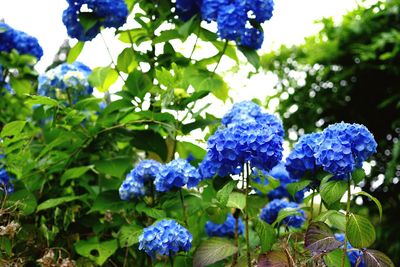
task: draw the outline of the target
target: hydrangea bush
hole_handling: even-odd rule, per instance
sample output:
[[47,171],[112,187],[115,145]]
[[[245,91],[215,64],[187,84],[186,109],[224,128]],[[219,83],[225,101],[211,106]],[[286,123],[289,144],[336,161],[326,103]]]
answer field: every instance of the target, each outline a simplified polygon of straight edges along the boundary
[[[364,125],[343,123],[332,124],[321,132],[305,134],[294,144],[289,144],[291,151],[284,151],[285,133],[281,119],[258,104],[261,100],[237,102],[225,115],[216,117],[208,108],[201,105],[205,97],[226,103],[229,98],[229,86],[219,74],[219,63],[227,57],[239,62],[238,53],[242,54],[257,71],[260,63],[256,49],[261,47],[264,36],[262,24],[271,19],[274,7],[273,0],[203,0],[150,1],[67,0],[68,8],[59,14],[70,37],[78,40],[74,47],[66,49],[68,54],[60,54],[45,73],[36,73],[35,65],[43,53],[36,39],[14,29],[4,23],[0,23],[0,130],[0,194],[1,198],[0,235],[0,266],[158,266],[336,266],[395,266],[384,253],[371,249],[376,237],[374,227],[354,200],[360,196],[370,198],[380,208],[379,200],[358,189],[365,177],[362,165],[373,157],[377,146],[373,136]],[[124,47],[116,58],[110,58],[110,65],[90,69],[85,63],[77,61],[87,42],[100,35],[104,28],[111,28]],[[199,60],[195,52],[204,44],[214,46],[217,52]],[[189,54],[183,53],[173,45],[177,39],[186,47],[194,42]],[[191,134],[196,130],[206,130],[206,140],[195,140]]]

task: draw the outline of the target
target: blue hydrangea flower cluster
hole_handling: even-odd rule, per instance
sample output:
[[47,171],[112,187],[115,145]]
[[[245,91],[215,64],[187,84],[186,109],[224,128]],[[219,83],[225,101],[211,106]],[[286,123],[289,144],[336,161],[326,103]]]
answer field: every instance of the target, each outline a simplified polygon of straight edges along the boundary
[[319,146],[322,141],[322,133],[313,133],[309,134],[303,135],[295,145],[293,149],[288,156],[286,160],[286,168],[292,177],[298,178],[302,178],[307,171],[312,171],[310,172],[315,173],[319,167],[316,160],[315,155],[316,151],[318,150]]
[[279,163],[282,158],[283,146],[282,148],[283,137],[277,134],[271,128],[256,122],[251,122],[247,123],[229,125],[228,127],[219,129],[208,139],[208,150],[206,156],[200,165],[200,170],[203,178],[211,178],[215,175],[226,176],[233,174],[239,174],[242,170],[244,164],[249,162],[252,167],[260,169],[270,170],[274,166]]
[[[211,221],[208,221],[205,226],[205,230],[208,236],[213,237],[211,236],[224,237],[234,237],[235,235],[235,231],[236,221],[232,214],[228,214],[226,221],[222,224],[217,224]],[[239,217],[238,226],[238,235],[242,235],[244,231],[244,226],[243,222]]]
[[27,54],[34,56],[38,61],[43,55],[43,50],[38,41],[35,37],[31,36],[24,32],[13,29],[8,24],[0,22],[0,52],[4,52],[8,53],[15,49],[20,55]]
[[137,166],[128,174],[119,189],[119,195],[122,200],[128,200],[134,197],[138,197],[146,195],[146,186],[145,188],[146,183],[153,183],[156,176],[162,166],[162,164],[154,160],[144,160],[139,162]]
[[358,124],[351,124],[342,122],[328,126],[323,132],[322,141],[315,155],[318,164],[326,171],[333,174],[338,177],[346,177],[357,168],[361,167],[363,162],[376,152],[377,144],[372,135],[365,126]]
[[[357,260],[360,258],[361,261],[358,267],[365,267],[366,265],[364,260],[362,256],[363,255],[361,250],[354,250],[350,243],[347,243],[347,249],[351,251],[347,251],[347,255],[350,262],[351,267],[355,267],[357,264]],[[344,244],[345,239],[345,235],[341,233],[342,234],[335,234],[335,239],[343,243]]]
[[252,122],[256,122],[262,124],[271,128],[275,132],[279,135],[283,137],[284,135],[284,131],[282,123],[280,119],[274,115],[265,112],[263,112],[261,107],[255,103],[251,101],[243,101],[234,104],[231,110],[224,115],[222,119],[222,124],[226,126],[236,124],[240,124]]
[[187,21],[188,20],[192,17],[200,12],[201,6],[203,1],[201,0],[176,0],[176,6],[177,12],[179,16],[183,21]]
[[[300,208],[298,204],[294,202],[289,202],[283,199],[275,199],[267,204],[261,211],[260,216],[261,219],[270,224],[272,224],[277,218],[280,210],[288,208],[296,209]],[[293,215],[289,216],[284,219],[283,219],[281,223],[292,227],[299,228],[302,226],[305,221],[305,214],[303,210],[298,210],[301,215]]]
[[0,171],[0,191],[4,191],[4,190],[9,194],[14,192],[14,188],[10,181],[12,180],[12,179],[4,168],[1,168]]
[[[99,32],[101,27],[110,28],[119,28],[125,23],[129,12],[126,4],[124,0],[67,0],[69,6],[63,13],[63,22],[67,29],[68,35],[81,41],[89,41],[96,37]],[[86,17],[95,22],[89,29],[85,29],[81,23]],[[85,8],[88,10],[83,10]]]
[[160,255],[173,255],[179,251],[188,252],[191,248],[192,236],[188,230],[173,220],[167,220],[165,219],[158,222],[151,226],[144,229],[143,234],[139,236],[139,250],[143,250],[150,256],[154,258],[157,253]]
[[162,166],[156,176],[154,183],[156,190],[160,192],[165,192],[169,191],[174,188],[180,188],[186,184],[189,188],[197,186],[200,181],[201,181],[201,177],[197,169],[190,164],[187,160],[181,159],[176,159]]
[[69,96],[74,104],[82,97],[87,96],[92,94],[93,90],[88,81],[88,78],[91,73],[91,69],[82,63],[78,62],[73,62],[75,63],[69,64],[65,63],[60,65],[55,68],[50,70],[44,74],[40,75],[38,79],[38,94],[40,95],[49,97],[55,99],[63,100],[67,101]]
[[[290,200],[290,201],[294,201],[298,203],[302,202],[304,198],[304,193],[305,189],[300,191],[296,193],[294,199],[287,190],[286,187],[287,184],[293,183],[299,181],[296,179],[292,179],[289,174],[285,167],[285,162],[281,162],[273,168],[270,172],[261,171],[264,176],[270,176],[280,181],[280,186],[270,191],[267,195],[270,200],[286,198]],[[254,182],[261,184],[261,179],[259,176],[255,176],[253,179]],[[263,182],[266,185],[270,182],[265,178]],[[258,194],[263,194],[259,190],[255,189]]]

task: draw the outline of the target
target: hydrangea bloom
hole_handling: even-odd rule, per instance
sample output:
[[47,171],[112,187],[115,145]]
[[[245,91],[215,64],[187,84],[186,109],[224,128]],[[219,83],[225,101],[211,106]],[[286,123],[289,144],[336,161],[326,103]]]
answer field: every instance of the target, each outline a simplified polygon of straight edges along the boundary
[[[293,183],[299,181],[296,179],[291,179],[288,172],[285,167],[285,162],[281,162],[273,168],[270,172],[262,171],[263,175],[267,176],[268,175],[280,181],[280,186],[270,191],[267,195],[270,200],[278,199],[287,198],[292,201],[298,202],[302,202],[304,197],[304,190],[297,192],[294,198],[290,195],[286,188],[287,184]],[[261,183],[261,177],[257,176],[253,178],[253,181],[257,183]],[[265,177],[264,182],[265,186],[269,181]],[[261,193],[256,189],[256,193],[263,194]]]
[[127,176],[123,183],[119,189],[120,198],[123,200],[128,200],[134,197],[143,196],[147,193],[146,192],[145,184],[148,182],[153,183],[154,180],[162,165],[162,164],[156,161],[152,160],[142,160]]
[[[357,265],[357,260],[360,258],[361,261],[358,267],[364,267],[366,266],[364,261],[362,257],[362,251],[360,250],[353,250],[353,247],[349,244],[351,243],[347,243],[347,249],[350,250],[351,248],[351,251],[347,251],[347,255],[351,266],[354,267]],[[344,244],[345,239],[345,235],[343,234],[335,234],[335,239],[343,243]]]
[[[228,214],[226,221],[222,224],[217,224],[210,221],[207,222],[205,226],[205,230],[208,236],[229,237],[234,237],[235,233],[236,220],[235,219],[232,215],[233,214]],[[239,219],[238,224],[238,235],[242,235],[244,231],[244,225],[241,219]]]
[[[68,0],[69,6],[63,13],[63,17],[62,19],[64,24],[67,28],[68,35],[73,38],[76,38],[81,41],[89,41],[96,37],[99,32],[101,27],[112,28],[119,28],[125,23],[128,15],[128,9],[124,0]],[[85,29],[81,23],[82,16],[90,17],[90,20],[97,21],[89,29]],[[87,7],[88,11],[83,11],[83,6]]]
[[315,154],[322,140],[322,133],[312,133],[310,134],[303,135],[295,145],[293,149],[288,156],[286,160],[286,168],[292,177],[298,178],[302,178],[307,171],[312,171],[310,172],[315,173],[319,167],[316,162]]
[[183,21],[187,21],[188,20],[195,15],[200,12],[200,9],[202,5],[202,0],[176,0],[176,6],[177,12],[180,17]]
[[259,24],[271,19],[274,5],[272,0],[203,0],[201,10],[202,18],[209,22],[216,21],[218,26],[218,35],[222,38],[238,42],[238,44],[246,46],[254,49],[258,49],[261,47],[264,37],[263,32],[255,27],[253,27],[255,22]]
[[24,32],[13,29],[8,24],[0,22],[0,52],[4,52],[9,53],[13,48],[20,54],[28,54],[34,56],[38,61],[43,55],[43,50],[39,44],[38,40],[36,38],[29,35]]
[[261,107],[255,103],[251,101],[243,101],[234,104],[230,111],[225,114],[222,119],[222,123],[226,126],[236,124],[240,124],[252,122],[256,122],[264,125],[269,127],[278,134],[283,137],[284,135],[284,131],[281,120],[274,115],[268,113],[264,113]]
[[80,97],[85,96],[92,94],[93,90],[88,81],[88,78],[91,73],[91,69],[82,63],[78,62],[73,62],[75,63],[69,64],[65,63],[60,65],[55,68],[50,70],[44,74],[40,75],[38,79],[39,83],[38,88],[38,94],[49,97],[54,99],[67,100],[70,96],[73,103],[76,103]]
[[157,253],[161,255],[172,255],[180,251],[188,252],[191,248],[192,236],[188,230],[173,220],[168,220],[164,219],[151,226],[144,229],[143,234],[139,236],[139,250],[143,250],[153,258]]
[[[278,215],[280,210],[288,208],[298,209],[300,207],[297,203],[284,200],[275,199],[267,204],[261,211],[260,216],[261,219],[270,224],[272,224],[276,219]],[[297,210],[301,213],[301,217],[300,215],[292,215],[285,218],[281,223],[290,226],[297,228],[301,227],[305,220],[305,214],[303,210]]]
[[322,166],[324,170],[333,174],[338,177],[346,177],[357,168],[361,167],[364,161],[376,152],[377,144],[372,135],[365,126],[358,124],[350,124],[342,122],[328,126],[323,132],[322,142],[315,155],[318,164]]
[[174,188],[180,188],[185,185],[189,187],[196,187],[201,180],[201,177],[199,173],[196,168],[191,165],[187,160],[181,159],[176,159],[161,167],[157,174],[154,182],[156,190],[160,192],[166,192]]
[[239,174],[242,170],[244,163],[250,163],[254,168],[269,170],[281,161],[283,148],[282,146],[283,140],[282,136],[275,133],[273,129],[258,123],[250,122],[252,123],[236,124],[230,125],[225,128],[221,128],[214,133],[208,140],[208,150],[205,158],[200,165],[200,170],[204,178],[210,178],[217,174],[221,176],[226,176],[232,174]]
[[10,181],[12,178],[8,175],[7,171],[3,168],[1,168],[0,171],[0,191],[2,191],[7,190],[5,191],[9,194],[13,192],[14,192],[14,188]]

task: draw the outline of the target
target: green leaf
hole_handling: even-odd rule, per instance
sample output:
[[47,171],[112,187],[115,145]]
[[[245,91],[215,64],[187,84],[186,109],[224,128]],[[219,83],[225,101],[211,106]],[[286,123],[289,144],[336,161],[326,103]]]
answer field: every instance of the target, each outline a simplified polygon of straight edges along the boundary
[[383,253],[379,251],[370,249],[368,249],[363,251],[363,257],[365,264],[366,267],[393,267],[395,266],[393,262]]
[[279,180],[268,175],[264,175],[262,172],[258,172],[256,176],[260,178],[260,182],[255,182],[252,178],[250,182],[250,183],[252,187],[253,187],[265,195],[269,193],[270,191],[275,189],[279,187],[280,186],[280,182]]
[[271,250],[274,243],[275,243],[276,239],[274,228],[269,224],[260,220],[256,220],[255,223],[255,229],[260,239],[261,247],[261,253]]
[[343,244],[341,242],[337,241],[332,231],[326,223],[320,222],[312,222],[307,229],[305,236],[305,248],[310,251],[314,253],[319,253],[328,252],[338,248]]
[[147,151],[153,152],[160,156],[160,157],[164,162],[167,158],[168,151],[166,143],[163,137],[158,133],[151,130],[145,130],[143,131],[134,131],[130,134],[133,136],[133,140],[131,142],[132,145],[137,148],[142,150]]
[[59,205],[76,200],[82,199],[86,197],[88,195],[86,194],[78,196],[69,196],[51,199],[49,199],[39,204],[36,210],[37,212],[48,209],[53,208]]
[[193,267],[204,267],[210,265],[226,258],[232,255],[237,252],[237,247],[232,244],[230,240],[219,238],[211,238],[207,240],[204,240],[199,246],[195,252],[193,262]]
[[360,168],[361,169],[356,169],[352,174],[352,180],[353,180],[355,185],[356,185],[362,181],[362,179],[363,181],[366,175],[364,169]]
[[205,157],[206,153],[206,151],[202,148],[190,142],[177,142],[177,145],[176,150],[181,158],[187,158],[191,155],[192,156],[196,159],[201,160]]
[[120,199],[118,190],[111,190],[109,191],[105,191],[100,193],[97,197],[92,205],[90,211],[87,213],[98,212],[103,214],[108,211],[109,211],[117,213],[121,211],[125,211],[131,209],[135,207],[133,203],[128,201],[124,201]]
[[14,89],[17,94],[17,95],[21,95],[30,94],[33,90],[32,84],[30,80],[24,79],[18,79],[13,76],[11,76],[10,79],[10,84],[12,88],[13,89]]
[[118,57],[117,62],[117,64],[118,70],[123,71],[121,72],[129,73],[136,69],[138,67],[138,63],[136,60],[135,54],[131,48],[125,48]]
[[145,74],[138,70],[136,70],[129,74],[125,84],[127,88],[127,89],[132,95],[136,96],[141,99],[143,99],[143,98],[148,91],[152,88],[152,84],[151,80],[147,74]]
[[371,199],[376,205],[379,211],[380,219],[381,220],[382,220],[382,216],[383,214],[382,210],[382,206],[379,200],[368,193],[363,191],[359,192],[355,195],[362,195],[367,197]]
[[85,43],[80,41],[73,47],[72,47],[68,54],[67,58],[67,62],[68,64],[72,64],[78,58],[84,47]]
[[3,138],[10,136],[16,136],[20,134],[25,126],[27,122],[28,121],[14,121],[5,125],[2,130],[0,135],[2,139]]
[[45,105],[54,106],[58,106],[58,102],[55,100],[45,96],[32,95],[31,94],[30,99],[26,100],[27,105],[28,104],[35,105]]
[[143,230],[142,228],[134,224],[129,224],[131,225],[126,225],[122,226],[118,233],[118,238],[120,247],[129,247],[139,242],[139,236],[142,234]]
[[125,157],[126,158],[113,158],[102,160],[101,160],[94,162],[96,170],[104,174],[110,175],[118,178],[122,178],[122,176],[126,173],[128,169],[132,167],[132,163],[130,159]]
[[[332,251],[323,256],[324,261],[327,266],[328,267],[335,267],[342,266],[342,260],[344,251],[341,249],[336,249]],[[345,254],[345,262],[344,267],[351,267],[348,257]]]
[[110,67],[98,67],[94,69],[93,70],[88,79],[90,83],[93,87],[95,87],[101,92],[107,92],[110,87],[110,86],[116,82],[118,78],[118,74],[117,71]]
[[338,201],[342,198],[348,187],[347,182],[343,181],[327,181],[329,182],[322,183],[320,187],[320,194],[323,200],[329,205],[330,205]]
[[24,215],[28,215],[32,214],[35,210],[37,205],[37,202],[35,196],[30,192],[24,189],[24,190],[15,191],[15,192],[9,195],[8,195],[6,203],[7,207],[14,206],[18,207],[18,208],[22,213]]
[[166,217],[167,216],[165,211],[159,209],[148,207],[143,201],[136,206],[136,210],[141,213],[145,213],[148,216],[155,219],[162,219]]
[[166,42],[171,41],[169,40],[179,39],[182,37],[180,33],[177,30],[173,29],[171,30],[166,30],[161,32],[159,36],[155,37],[154,41],[153,42],[154,44]]
[[287,208],[280,210],[278,214],[277,219],[273,222],[272,226],[274,227],[287,217],[296,215],[298,216],[302,216],[302,215],[298,210],[290,208]]
[[225,207],[227,204],[230,196],[233,190],[236,186],[237,185],[237,181],[229,181],[224,187],[217,192],[216,197],[219,202],[220,202],[221,206]]
[[346,234],[349,241],[351,245],[355,248],[367,248],[373,244],[375,240],[376,236],[375,230],[373,226],[368,219],[359,215],[355,214],[350,214],[346,227],[347,231]]
[[118,243],[116,239],[108,241],[103,242],[99,242],[98,238],[92,238],[92,239],[80,241],[74,244],[75,251],[81,256],[86,257],[95,262],[99,265],[103,265],[107,260],[111,256],[115,253],[118,248]]
[[239,46],[239,49],[247,59],[249,63],[253,65],[256,70],[258,70],[260,66],[260,58],[256,50],[247,47],[241,46]]
[[243,193],[235,192],[234,192],[229,195],[227,206],[228,207],[233,208],[237,208],[241,210],[242,210],[245,208],[246,202],[246,197]]
[[61,178],[61,180],[60,182],[62,186],[66,183],[65,182],[71,179],[79,178],[80,177],[85,174],[88,170],[89,170],[94,166],[84,166],[82,167],[78,167],[69,169],[65,171]]
[[192,18],[187,21],[179,27],[178,32],[185,41],[190,35],[195,27],[198,22],[199,24],[198,16],[193,16]]
[[310,180],[303,180],[298,182],[287,184],[286,187],[287,190],[292,197],[295,197],[295,194],[300,191],[307,187],[311,182]]
[[84,31],[85,33],[92,29],[98,22],[98,18],[94,13],[90,12],[79,12],[78,19],[79,17],[79,22],[82,26],[84,29]]
[[119,32],[120,36],[119,35],[119,40],[125,43],[131,44],[135,44],[140,45],[142,42],[150,40],[149,35],[149,34],[145,28],[135,28],[137,29],[133,29]]
[[211,206],[206,209],[206,212],[211,221],[217,224],[222,224],[226,221],[227,217],[227,213],[229,212],[226,208],[222,208],[217,206]]

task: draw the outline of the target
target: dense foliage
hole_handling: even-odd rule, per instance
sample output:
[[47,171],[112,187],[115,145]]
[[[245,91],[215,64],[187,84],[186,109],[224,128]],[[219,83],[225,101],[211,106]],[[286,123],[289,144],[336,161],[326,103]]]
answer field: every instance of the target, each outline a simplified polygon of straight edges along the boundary
[[[252,101],[238,102],[220,119],[208,113],[208,105],[198,100],[215,97],[224,103],[228,98],[229,87],[218,73],[219,63],[225,55],[239,63],[237,52],[241,52],[257,70],[260,61],[254,48],[259,48],[263,39],[261,24],[271,18],[273,7],[272,0],[242,1],[231,0],[197,1],[146,1],[68,0],[69,7],[60,15],[71,37],[79,40],[68,53],[66,62],[55,62],[44,74],[35,73],[34,66],[39,58],[37,42],[22,49],[16,43],[10,43],[11,49],[1,50],[0,177],[1,212],[0,223],[0,265],[5,266],[167,266],[329,266],[395,266],[384,253],[370,248],[376,240],[375,227],[365,215],[352,207],[351,200],[360,195],[371,198],[381,212],[382,207],[378,199],[363,191],[353,192],[366,176],[361,165],[376,153],[377,142],[368,128],[359,124],[337,123],[301,139],[287,159],[283,159],[285,131],[281,120]],[[126,47],[110,65],[91,69],[76,60],[88,40],[101,37],[102,28],[114,28],[116,36]],[[213,46],[217,52],[208,58],[194,59],[195,50],[200,42]],[[186,44],[191,37],[196,40],[189,56],[175,50],[174,42]],[[198,129],[207,130],[207,140],[188,142],[191,133]],[[0,30],[0,42],[5,43],[9,35],[22,34],[8,26]],[[214,32],[206,21],[218,24]],[[347,191],[346,202],[340,202]]]
[[[372,170],[363,184],[363,190],[372,193],[383,202],[384,215],[377,231],[378,237],[377,248],[386,249],[395,262],[400,264],[400,238],[396,215],[390,211],[397,208],[400,197],[400,184],[398,183],[400,175],[400,116],[400,92],[399,88],[400,54],[400,21],[399,10],[400,2],[396,0],[381,1],[371,6],[360,6],[343,17],[343,21],[339,24],[330,19],[321,20],[323,28],[317,35],[309,37],[303,45],[291,47],[282,47],[279,51],[262,56],[262,64],[265,69],[274,73],[280,78],[275,88],[276,96],[280,98],[278,111],[284,119],[285,128],[292,134],[292,142],[296,140],[296,136],[313,131],[327,124],[339,121],[363,123],[373,133],[379,145],[371,163]],[[371,207],[375,204],[363,196],[363,207],[359,206],[360,210],[373,216],[373,221],[379,222],[379,213],[373,209],[366,210],[365,206]]]

